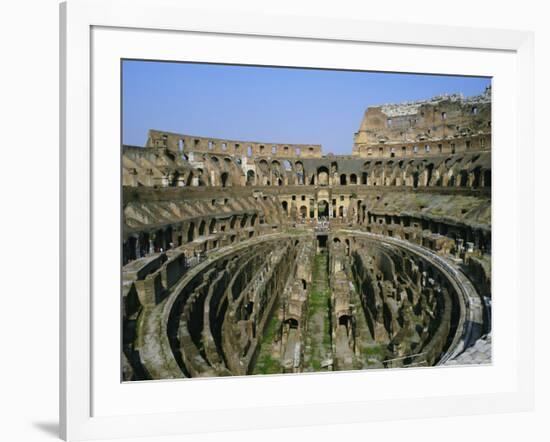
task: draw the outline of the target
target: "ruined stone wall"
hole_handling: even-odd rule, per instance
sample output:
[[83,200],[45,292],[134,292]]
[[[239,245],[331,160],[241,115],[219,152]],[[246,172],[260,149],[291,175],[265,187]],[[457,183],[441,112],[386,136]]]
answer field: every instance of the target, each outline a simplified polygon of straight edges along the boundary
[[[385,350],[385,365],[390,367],[434,365],[442,353],[451,343],[454,337],[450,330],[457,327],[460,310],[457,304],[452,299],[459,296],[438,269],[425,260],[417,256],[390,249],[371,242],[366,245],[359,241],[352,244],[354,274],[373,341],[382,345]],[[453,309],[456,313],[453,317]]]
[[146,147],[150,148],[165,149],[178,153],[186,153],[191,152],[217,154],[227,154],[235,156],[242,156],[250,158],[264,157],[275,158],[316,158],[321,156],[321,145],[312,144],[275,143],[271,142],[249,141],[222,139],[210,137],[202,137],[154,130],[150,130],[148,136]]
[[367,108],[359,129],[355,135],[353,152],[353,156],[378,158],[387,157],[408,157],[420,155],[465,153],[463,152],[490,150],[491,146],[491,87],[478,96],[464,98],[460,95],[451,95],[436,97],[428,100],[396,104],[390,104]]

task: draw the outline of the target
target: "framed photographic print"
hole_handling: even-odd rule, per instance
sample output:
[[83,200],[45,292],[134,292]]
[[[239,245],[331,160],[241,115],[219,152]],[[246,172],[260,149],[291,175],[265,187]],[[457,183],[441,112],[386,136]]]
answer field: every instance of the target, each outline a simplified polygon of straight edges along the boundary
[[522,410],[532,407],[532,169],[532,34],[520,32],[325,19],[310,17],[258,16],[186,9],[169,0],[133,2],[72,0],[62,4],[61,252],[61,428],[66,440],[204,432]]

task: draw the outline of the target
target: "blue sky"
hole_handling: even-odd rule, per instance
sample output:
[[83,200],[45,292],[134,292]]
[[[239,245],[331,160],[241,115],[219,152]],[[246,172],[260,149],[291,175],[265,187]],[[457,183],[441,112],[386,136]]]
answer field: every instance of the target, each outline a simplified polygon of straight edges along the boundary
[[365,109],[372,105],[422,99],[445,93],[462,93],[467,96],[481,93],[490,83],[490,79],[478,77],[444,76],[304,69],[275,68],[205,64],[135,61],[125,60],[123,64],[123,144],[145,145],[148,128],[195,135],[250,141],[285,143],[323,144],[323,153],[351,154],[354,133],[358,128]]

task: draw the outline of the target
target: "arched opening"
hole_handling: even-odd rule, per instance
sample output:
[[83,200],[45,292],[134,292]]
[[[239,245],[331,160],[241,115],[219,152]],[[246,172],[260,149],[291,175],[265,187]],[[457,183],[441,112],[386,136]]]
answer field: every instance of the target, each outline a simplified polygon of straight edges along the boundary
[[348,328],[348,327],[351,322],[351,317],[348,315],[341,315],[338,319],[338,325],[341,326],[345,326],[347,330]]
[[284,212],[288,215],[288,203],[287,201],[283,201],[282,204],[282,208]]
[[202,178],[203,172],[203,170],[199,168],[200,169],[197,169],[198,174],[197,181],[197,186],[204,186],[205,184]]
[[296,175],[298,185],[299,184],[304,184],[304,170],[302,162],[298,161],[294,164]]
[[322,186],[325,186],[329,184],[329,173],[328,168],[327,168],[323,166],[317,169],[318,180],[318,184]]
[[212,219],[210,222],[209,227],[209,233],[211,234],[215,232],[216,223],[216,219]]
[[467,171],[463,170],[461,171],[460,172],[460,179],[459,186],[462,187],[466,187],[468,184],[468,175]]
[[361,184],[366,185],[368,184],[368,174],[367,172],[363,172],[362,175],[362,179]]
[[328,218],[329,216],[329,206],[327,201],[325,200],[320,200],[318,203],[318,217],[319,219],[324,218]]
[[133,236],[129,238],[128,243],[128,253],[126,262],[138,258],[137,254],[138,252],[137,248],[138,240],[137,238]]
[[340,177],[340,185],[346,185],[347,183],[347,176],[344,174],[343,173]]
[[472,186],[473,188],[477,188],[480,186],[481,178],[481,169],[480,167],[476,167],[473,171],[473,175],[474,175]]
[[426,186],[429,186],[432,179],[434,164],[429,164],[427,167],[427,173]]
[[226,187],[228,183],[228,174],[227,172],[223,172],[221,175],[221,183],[222,187]]
[[298,322],[297,320],[293,318],[290,318],[284,321],[284,323],[290,327],[288,328],[294,329],[298,329]]
[[339,217],[343,218],[344,214],[344,206],[339,206],[338,213]]
[[179,182],[180,177],[180,173],[176,170],[173,175],[172,178],[172,180],[170,184],[172,186],[177,186]]
[[350,184],[352,185],[356,185],[357,183],[357,175],[355,174],[351,174],[350,177]]
[[187,234],[187,242],[192,242],[194,239],[195,230],[195,226],[194,222],[190,222]]
[[248,186],[254,185],[255,183],[255,174],[253,170],[249,170],[247,173],[247,177],[246,184]]
[[307,217],[307,208],[304,204],[302,207],[301,205],[299,212],[300,212],[300,216],[303,220],[304,219]]
[[205,232],[206,224],[204,220],[200,222],[199,229],[199,236],[203,236]]
[[418,187],[419,178],[419,174],[416,170],[414,173],[413,171],[413,187],[416,188]]

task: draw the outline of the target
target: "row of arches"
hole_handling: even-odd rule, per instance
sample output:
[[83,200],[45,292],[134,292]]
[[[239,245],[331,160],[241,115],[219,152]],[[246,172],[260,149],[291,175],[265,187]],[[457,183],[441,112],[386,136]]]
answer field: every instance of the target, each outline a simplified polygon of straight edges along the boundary
[[373,186],[399,186],[420,187],[424,186],[477,188],[491,186],[491,153],[483,152],[460,155],[406,159],[380,159],[376,160],[352,159],[327,161],[318,159],[306,160],[268,160],[264,158],[254,161],[245,162],[239,157],[208,155],[202,155],[202,159],[183,160],[174,164],[166,155],[147,153],[139,154],[130,149],[123,155],[123,181],[125,185],[138,186],[187,187],[278,186],[299,185],[334,186],[360,185]]
[[227,219],[219,219],[216,217],[190,220],[182,223],[165,226],[159,229],[143,231],[130,234],[123,243],[123,265],[133,260],[179,247],[210,235],[225,233],[247,229],[254,229],[265,222],[263,215],[256,213],[251,214],[245,213],[240,215],[234,215]]

